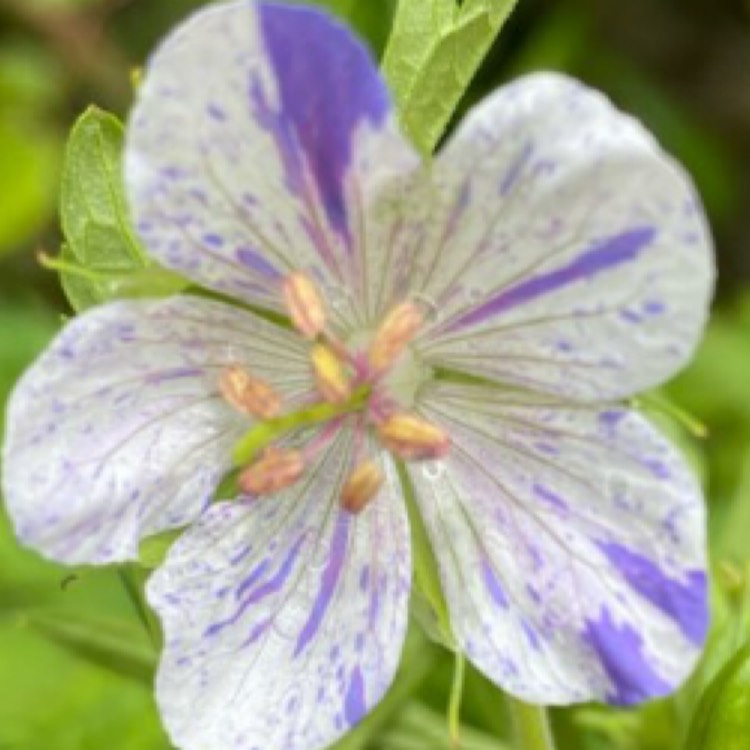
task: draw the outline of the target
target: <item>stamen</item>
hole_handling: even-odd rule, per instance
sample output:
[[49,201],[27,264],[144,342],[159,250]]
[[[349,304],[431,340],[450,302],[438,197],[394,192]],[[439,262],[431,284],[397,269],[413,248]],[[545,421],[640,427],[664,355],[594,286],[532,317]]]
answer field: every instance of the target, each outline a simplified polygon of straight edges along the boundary
[[352,391],[350,379],[342,362],[327,345],[317,344],[312,347],[310,356],[318,389],[326,401],[335,404],[344,404],[350,399]]
[[305,468],[305,464],[302,454],[295,450],[282,450],[270,446],[265,452],[262,457],[245,469],[240,475],[238,481],[240,487],[244,492],[254,495],[265,495],[281,490],[295,483],[301,476]]
[[374,499],[383,483],[384,479],[382,471],[374,460],[368,459],[355,468],[346,481],[341,493],[341,504],[344,509],[355,514],[360,512]]
[[405,347],[413,338],[424,322],[424,314],[418,306],[411,302],[405,302],[392,308],[381,324],[370,347],[368,356],[371,367],[377,373],[387,370],[397,359]]
[[446,455],[450,448],[450,440],[448,434],[439,427],[415,415],[404,413],[398,413],[387,418],[378,428],[380,438],[386,448],[399,457],[406,460],[422,460],[437,459]]
[[252,376],[239,365],[230,365],[221,372],[218,385],[221,395],[228,403],[239,411],[264,420],[272,419],[281,412],[282,400],[280,396],[266,381]]
[[300,271],[294,271],[283,280],[282,290],[288,313],[295,328],[307,339],[313,340],[324,330],[326,318],[325,307],[322,298],[315,284],[308,275]]

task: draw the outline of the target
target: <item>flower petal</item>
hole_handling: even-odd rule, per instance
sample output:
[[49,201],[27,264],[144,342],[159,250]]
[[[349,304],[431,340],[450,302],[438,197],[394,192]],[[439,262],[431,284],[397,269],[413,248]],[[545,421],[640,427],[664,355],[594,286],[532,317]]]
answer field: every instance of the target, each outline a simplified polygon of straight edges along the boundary
[[437,320],[423,338],[423,352],[431,363],[533,388],[587,400],[617,399],[662,381],[686,362],[702,332],[713,283],[711,244],[703,214],[689,178],[659,147],[639,123],[618,111],[601,95],[559,75],[539,73],[506,86],[472,111],[435,163],[433,197],[436,212],[432,233],[425,236],[412,282],[412,291],[434,302]]
[[216,485],[231,466],[232,445],[250,424],[219,397],[217,380],[227,363],[247,364],[261,377],[273,376],[273,383],[290,397],[309,383],[304,352],[294,335],[232,306],[194,297],[176,297],[169,300],[119,302],[87,312],[70,322],[19,382],[9,402],[3,460],[3,492],[18,535],[24,543],[59,561],[100,563],[136,558],[139,538],[191,522],[207,504]]
[[148,599],[163,621],[165,648],[157,679],[157,701],[174,744],[185,750],[250,750],[257,747],[308,750],[325,747],[359,721],[384,694],[396,670],[406,629],[411,566],[407,520],[393,471],[386,490],[358,516],[341,510],[339,496],[350,461],[351,438],[341,434],[326,450],[318,467],[298,484],[273,497],[214,505],[172,548],[165,563],[148,582]]
[[276,306],[280,277],[295,269],[306,269],[328,290],[347,289],[362,275],[364,209],[380,185],[418,163],[413,150],[399,134],[385,84],[364,46],[344,27],[319,10],[243,0],[201,11],[169,37],[150,61],[129,125],[126,148],[126,182],[137,229],[149,249],[160,261],[204,285],[257,304]]
[[453,451],[443,462],[410,468],[420,506],[437,555],[454,631],[470,659],[487,675],[510,692],[528,701],[557,704],[597,698],[616,704],[630,704],[668,693],[684,679],[699,655],[707,627],[704,520],[701,491],[680,456],[640,415],[622,408],[574,408],[534,396],[445,385],[430,393],[423,414],[451,432]]

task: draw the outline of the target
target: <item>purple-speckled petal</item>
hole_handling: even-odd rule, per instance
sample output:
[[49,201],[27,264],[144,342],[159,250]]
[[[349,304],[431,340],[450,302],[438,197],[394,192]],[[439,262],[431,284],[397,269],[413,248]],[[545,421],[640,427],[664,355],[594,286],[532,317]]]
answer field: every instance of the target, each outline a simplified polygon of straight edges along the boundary
[[392,680],[398,664],[407,621],[411,566],[408,525],[394,470],[389,465],[387,485],[374,502],[359,515],[351,515],[339,508],[339,493],[351,458],[353,438],[345,432],[324,449],[319,462],[298,484],[271,498],[247,499],[215,505],[179,539],[148,585],[148,599],[163,621],[166,646],[157,677],[157,698],[165,724],[175,745],[185,750],[259,750],[267,748],[290,750],[319,750],[350,729],[378,702]]
[[642,416],[622,408],[570,407],[555,397],[443,384],[432,387],[421,407],[425,417],[446,428],[452,437],[452,451],[444,461],[410,468],[420,506],[437,555],[455,636],[475,665],[508,691],[528,701],[557,704],[596,699],[625,705],[667,694],[686,677],[700,653],[708,625],[704,507],[700,489],[683,460]]
[[190,522],[205,508],[217,483],[230,467],[232,446],[250,423],[225,404],[216,390],[221,368],[230,362],[247,365],[260,377],[269,378],[288,399],[310,388],[304,345],[290,333],[235,307],[190,296],[160,301],[124,301],[91,310],[70,322],[19,382],[9,402],[3,457],[3,493],[19,539],[48,557],[70,563],[101,563],[136,558],[140,538]]
[[371,245],[365,238],[371,231],[366,215],[384,186],[419,163],[412,149],[398,132],[387,89],[365,47],[342,25],[317,9],[243,0],[200,11],[168,38],[150,61],[128,126],[125,159],[126,182],[135,224],[151,254],[201,284],[266,307],[277,307],[280,278],[292,269],[307,268],[330,293],[345,288],[360,298]]
[[713,283],[711,244],[702,210],[689,179],[635,120],[617,111],[603,96],[559,75],[539,73],[510,84],[473,109],[435,162],[430,197],[434,213],[431,228],[417,240],[419,263],[413,265],[409,288],[413,295],[434,303],[436,312],[430,329],[425,331],[419,344],[428,362],[539,390],[587,400],[616,399],[663,381],[687,361],[702,331]]

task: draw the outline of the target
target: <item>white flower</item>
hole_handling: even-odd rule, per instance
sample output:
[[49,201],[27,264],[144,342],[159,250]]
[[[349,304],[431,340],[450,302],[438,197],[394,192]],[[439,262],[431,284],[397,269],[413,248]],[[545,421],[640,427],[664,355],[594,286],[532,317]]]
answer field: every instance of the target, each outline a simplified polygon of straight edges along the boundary
[[[149,599],[163,621],[166,643],[157,681],[158,702],[173,741],[184,750],[311,750],[327,745],[357,722],[382,696],[395,674],[406,627],[411,578],[409,526],[393,454],[404,459],[437,559],[456,641],[477,667],[508,691],[530,702],[565,703],[596,698],[627,704],[669,692],[684,678],[698,655],[706,630],[704,509],[700,489],[681,458],[646,421],[617,401],[663,381],[687,361],[702,331],[713,280],[710,238],[690,181],[636,121],[616,111],[605,98],[558,74],[530,75],[498,91],[470,113],[428,169],[397,129],[386,87],[360,43],[320,11],[242,0],[202,11],[172,34],[149,63],[128,128],[125,179],[138,232],[155,259],[237,302],[290,316],[297,330],[268,321],[246,307],[198,296],[112,303],[73,319],[22,379],[10,402],[4,458],[3,490],[20,539],[51,557],[68,563],[134,560],[142,537],[190,524],[148,586]],[[216,486],[236,465],[247,495],[211,505]]]

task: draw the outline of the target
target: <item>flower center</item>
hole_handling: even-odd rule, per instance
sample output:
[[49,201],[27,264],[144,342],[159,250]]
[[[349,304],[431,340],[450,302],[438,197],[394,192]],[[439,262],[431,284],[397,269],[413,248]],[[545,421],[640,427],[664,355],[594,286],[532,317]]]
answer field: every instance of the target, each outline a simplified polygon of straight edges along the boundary
[[[416,402],[419,388],[429,378],[430,370],[420,362],[410,345],[424,322],[424,311],[416,302],[406,301],[396,305],[387,313],[374,333],[358,332],[341,341],[328,327],[324,302],[314,282],[303,272],[293,272],[283,281],[282,293],[290,320],[297,331],[310,342],[310,368],[315,387],[303,407],[284,413],[280,396],[271,385],[237,365],[229,365],[220,375],[219,388],[225,400],[236,409],[255,418],[256,422],[234,447],[234,463],[240,469],[239,484],[242,490],[253,495],[270,494],[297,482],[320,451],[344,425],[357,431],[352,466],[340,492],[341,505],[352,513],[360,512],[375,498],[383,482],[383,475],[377,461],[363,453],[368,442],[362,432],[374,431],[383,447],[401,460],[417,461],[441,458],[449,451],[449,438],[443,430],[411,412]],[[302,448],[287,449],[278,444],[290,435],[308,430],[314,426],[319,427],[315,438]]]

